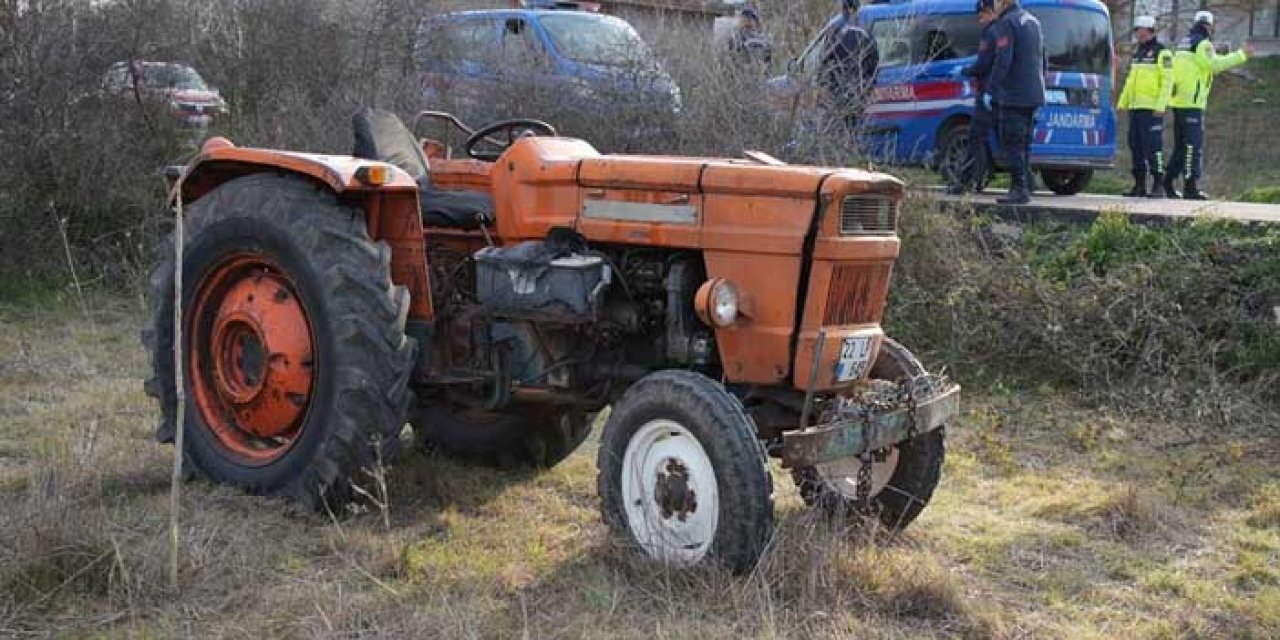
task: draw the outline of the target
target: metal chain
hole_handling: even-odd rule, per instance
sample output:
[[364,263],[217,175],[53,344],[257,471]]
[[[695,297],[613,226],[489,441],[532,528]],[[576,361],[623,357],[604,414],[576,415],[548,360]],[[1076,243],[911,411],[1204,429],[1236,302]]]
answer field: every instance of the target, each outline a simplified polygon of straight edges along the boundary
[[856,499],[856,507],[860,512],[865,513],[870,512],[870,505],[872,477],[872,470],[874,459],[870,453],[865,453],[859,456],[861,463],[857,476]]
[[915,396],[915,383],[917,379],[912,379],[902,384],[901,388],[905,389],[906,397],[905,401],[908,421],[907,436],[908,441],[914,440],[918,432],[918,427],[916,418],[917,402]]
[[[856,494],[856,500],[855,509],[864,514],[870,511],[870,497],[872,477],[873,456],[869,450],[859,455],[860,465],[857,475]],[[863,412],[862,435],[863,447],[868,446],[871,427],[871,412],[868,410]]]

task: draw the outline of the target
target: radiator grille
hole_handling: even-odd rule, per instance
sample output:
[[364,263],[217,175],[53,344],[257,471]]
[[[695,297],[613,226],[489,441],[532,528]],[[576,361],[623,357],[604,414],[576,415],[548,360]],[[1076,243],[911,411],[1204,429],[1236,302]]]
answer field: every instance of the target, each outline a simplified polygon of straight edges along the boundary
[[881,235],[894,233],[897,227],[898,203],[890,198],[879,196],[846,196],[841,204],[840,235],[857,235],[864,234]]
[[832,274],[824,316],[824,325],[838,325],[879,323],[883,313],[891,270],[891,264],[834,265]]

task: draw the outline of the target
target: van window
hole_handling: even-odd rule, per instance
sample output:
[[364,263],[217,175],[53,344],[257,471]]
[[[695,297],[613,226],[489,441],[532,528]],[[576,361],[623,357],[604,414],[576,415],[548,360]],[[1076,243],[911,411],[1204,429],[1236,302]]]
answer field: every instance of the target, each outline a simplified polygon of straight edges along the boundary
[[1064,71],[1108,75],[1111,68],[1111,28],[1106,16],[1097,12],[1065,7],[1030,7],[1029,9],[1042,23],[1047,66],[1052,71]]
[[641,64],[647,61],[650,55],[647,45],[626,21],[605,16],[571,13],[543,14],[539,20],[559,55],[580,62],[617,66]]
[[500,47],[497,22],[492,18],[473,20],[423,21],[415,45],[415,57],[424,68],[435,70],[445,70],[464,60],[480,62],[493,57]]
[[981,31],[981,27],[975,17],[967,15],[933,16],[923,20],[920,29],[923,33],[924,40],[923,58],[914,61],[922,63],[966,58],[977,54]]
[[896,66],[909,64],[912,60],[911,42],[914,21],[909,19],[891,19],[874,22],[871,27],[871,35],[875,39],[879,53],[881,66]]
[[981,31],[975,17],[968,15],[935,15],[877,21],[871,26],[871,34],[875,39],[880,52],[882,66],[895,66],[952,60],[976,55]]
[[830,26],[823,28],[799,57],[798,67],[797,72],[801,74],[809,73],[818,68],[821,63],[821,57],[826,47],[826,43]]

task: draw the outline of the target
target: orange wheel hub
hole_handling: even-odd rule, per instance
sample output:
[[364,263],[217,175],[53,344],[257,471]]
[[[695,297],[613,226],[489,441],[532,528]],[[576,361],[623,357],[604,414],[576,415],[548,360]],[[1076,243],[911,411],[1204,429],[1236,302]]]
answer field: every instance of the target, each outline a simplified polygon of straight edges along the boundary
[[222,262],[200,281],[194,306],[191,310],[188,349],[189,373],[194,402],[208,428],[226,450],[253,463],[268,463],[285,454],[300,435],[311,402],[315,370],[313,328],[291,280],[271,262],[257,255],[239,255]]

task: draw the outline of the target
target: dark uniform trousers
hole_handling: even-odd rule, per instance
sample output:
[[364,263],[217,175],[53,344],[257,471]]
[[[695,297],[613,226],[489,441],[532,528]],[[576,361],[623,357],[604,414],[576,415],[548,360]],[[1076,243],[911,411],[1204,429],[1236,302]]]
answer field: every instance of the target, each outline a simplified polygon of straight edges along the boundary
[[980,98],[975,101],[975,107],[969,126],[967,143],[966,162],[962,169],[961,176],[961,184],[980,187],[977,182],[989,172],[987,146],[988,140],[994,123],[992,111],[986,108]]
[[1178,109],[1174,108],[1174,147],[1166,171],[1168,179],[1180,175],[1189,180],[1197,180],[1201,177],[1204,113],[1202,109]]
[[992,106],[996,116],[997,135],[1006,156],[1005,160],[1011,173],[1011,184],[1014,189],[1023,188],[1030,191],[1033,187],[1029,158],[1036,107],[1015,107],[996,104]]
[[1128,143],[1132,158],[1133,176],[1144,177],[1149,173],[1154,176],[1160,175],[1163,169],[1163,118],[1155,116],[1154,111],[1147,109],[1130,110],[1129,117]]

